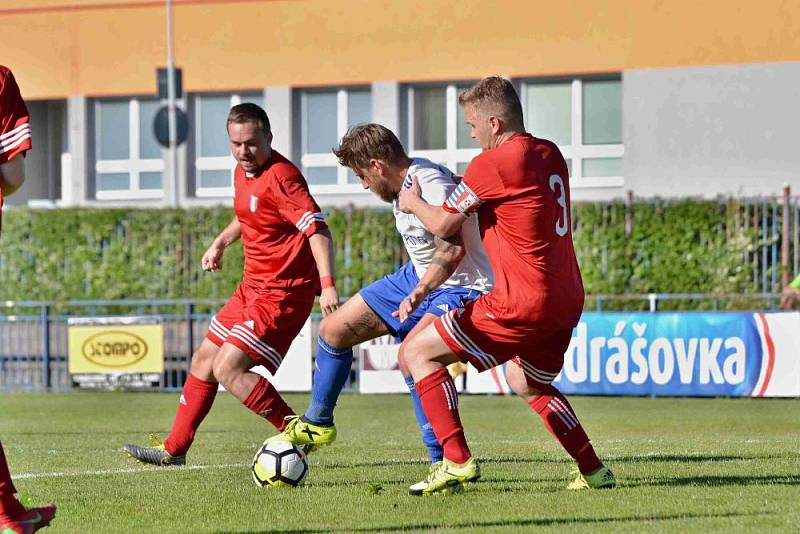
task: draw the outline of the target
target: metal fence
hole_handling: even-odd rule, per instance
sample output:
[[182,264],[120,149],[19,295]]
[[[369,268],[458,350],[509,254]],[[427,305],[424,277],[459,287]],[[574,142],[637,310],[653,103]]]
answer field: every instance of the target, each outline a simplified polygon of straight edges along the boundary
[[[65,391],[74,387],[68,371],[68,320],[75,317],[122,316],[157,316],[164,328],[164,370],[159,387],[165,391],[180,390],[189,370],[191,355],[202,340],[215,310],[221,305],[223,301],[203,300],[137,300],[105,301],[36,302],[6,302],[0,320],[0,391]],[[636,310],[703,309],[708,310],[731,309],[732,305],[747,304],[739,309],[776,310],[781,296],[776,293],[746,295],[689,294],[603,295],[587,295],[586,310]],[[314,315],[312,323],[312,338],[316,337],[320,316]],[[357,388],[357,383],[350,383],[350,387]],[[357,381],[357,374],[353,374],[353,381]]]
[[67,365],[68,345],[67,327],[70,318],[108,316],[157,316],[164,329],[164,370],[160,386],[165,390],[180,389],[187,376],[191,355],[202,340],[214,311],[223,301],[140,300],[105,301],[73,301],[58,303],[34,302],[5,302],[5,312],[0,318],[0,390],[31,391],[58,391],[70,389],[72,384]]

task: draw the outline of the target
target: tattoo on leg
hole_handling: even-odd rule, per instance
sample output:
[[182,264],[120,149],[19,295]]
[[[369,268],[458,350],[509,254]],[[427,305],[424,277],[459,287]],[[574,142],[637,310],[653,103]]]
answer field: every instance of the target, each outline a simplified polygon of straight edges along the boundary
[[360,316],[351,321],[345,321],[345,325],[352,335],[359,339],[360,339],[369,334],[386,330],[380,318],[371,310],[367,310]]

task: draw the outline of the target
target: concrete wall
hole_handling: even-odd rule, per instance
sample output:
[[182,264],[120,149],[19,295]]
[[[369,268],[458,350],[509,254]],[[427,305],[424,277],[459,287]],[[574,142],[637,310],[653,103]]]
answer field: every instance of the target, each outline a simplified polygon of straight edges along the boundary
[[734,195],[745,196],[779,194],[784,183],[790,184],[794,193],[800,193],[800,62],[767,64],[624,71],[623,76],[623,125],[625,189],[633,190],[637,197],[662,196],[666,197]]
[[[422,81],[475,79],[491,73],[514,77],[567,75],[677,66],[800,61],[800,41],[797,30],[800,2],[788,0],[735,1],[725,0],[561,0],[557,2],[461,0],[407,0],[401,1],[343,0],[241,1],[231,0],[174,1],[175,62],[184,69],[185,91],[223,91],[278,86],[324,86],[369,83],[375,80]],[[142,94],[155,92],[155,69],[166,62],[166,18],[163,1],[137,0],[27,0],[0,2],[0,26],[3,30],[3,62],[13,69],[26,99]]]

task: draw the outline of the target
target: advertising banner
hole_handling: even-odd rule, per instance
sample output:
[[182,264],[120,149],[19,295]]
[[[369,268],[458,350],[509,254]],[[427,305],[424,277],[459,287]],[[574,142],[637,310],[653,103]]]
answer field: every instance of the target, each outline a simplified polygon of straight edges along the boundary
[[[795,396],[800,394],[800,366],[797,361],[800,350],[800,320],[796,314],[682,312],[678,313],[585,313],[575,331],[565,357],[564,368],[554,384],[565,393],[624,395],[710,396]],[[777,387],[772,382],[776,375],[776,364],[784,376]],[[793,335],[787,335],[793,324],[795,329]]]
[[[717,396],[800,397],[800,313],[753,313],[715,312],[631,313],[588,312],[583,315],[565,355],[564,367],[554,383],[563,393],[574,394],[658,396]],[[467,377],[467,391],[477,393],[509,393],[502,372],[488,371],[480,374],[471,368]]]
[[161,324],[153,324],[152,318],[139,322],[136,318],[93,318],[84,320],[76,319],[70,320],[68,328],[69,357],[68,366],[70,374],[105,373],[162,373],[164,368],[163,351],[163,328]]

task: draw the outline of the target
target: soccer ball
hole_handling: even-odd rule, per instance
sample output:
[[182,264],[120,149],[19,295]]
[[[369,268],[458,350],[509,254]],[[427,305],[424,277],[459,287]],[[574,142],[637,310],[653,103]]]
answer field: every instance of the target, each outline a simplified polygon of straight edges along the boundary
[[252,466],[252,478],[258,486],[286,486],[295,487],[301,485],[306,479],[309,468],[305,453],[293,444],[281,441],[265,441],[255,455]]

